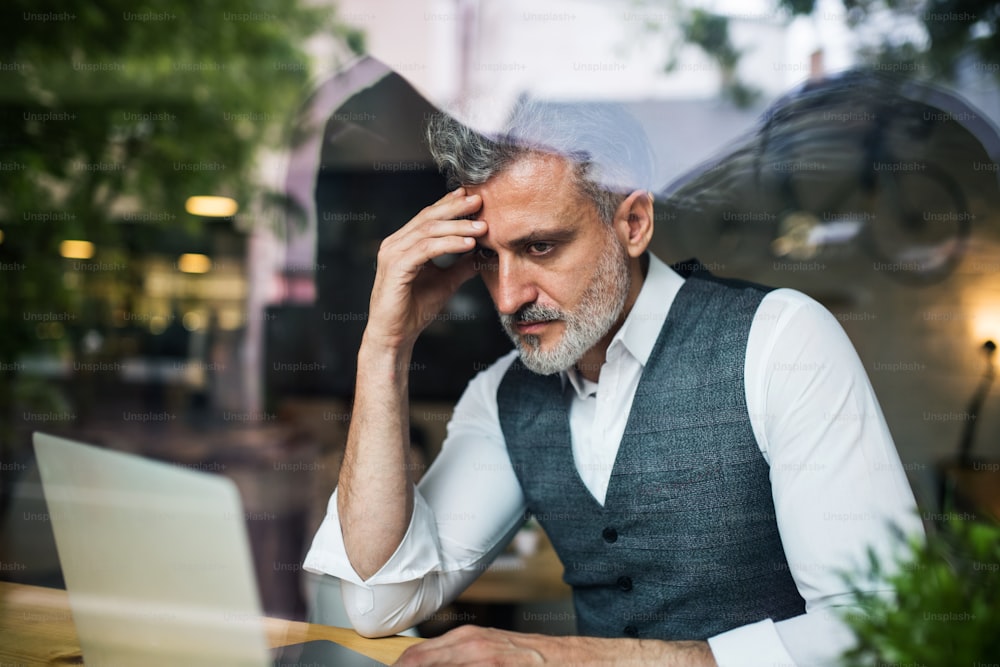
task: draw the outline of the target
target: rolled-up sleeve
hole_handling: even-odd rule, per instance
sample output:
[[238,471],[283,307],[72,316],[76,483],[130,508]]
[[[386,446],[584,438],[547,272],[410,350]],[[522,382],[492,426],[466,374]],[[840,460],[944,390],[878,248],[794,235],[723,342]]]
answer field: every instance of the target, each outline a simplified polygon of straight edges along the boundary
[[340,578],[346,611],[356,631],[368,637],[394,634],[423,620],[456,597],[483,572],[519,528],[524,516],[524,498],[505,447],[496,407],[496,388],[514,357],[513,352],[475,377],[455,407],[442,450],[414,491],[414,508],[405,536],[389,560],[371,577],[363,580],[352,567],[346,553],[337,508],[336,491],[304,561],[304,570]]

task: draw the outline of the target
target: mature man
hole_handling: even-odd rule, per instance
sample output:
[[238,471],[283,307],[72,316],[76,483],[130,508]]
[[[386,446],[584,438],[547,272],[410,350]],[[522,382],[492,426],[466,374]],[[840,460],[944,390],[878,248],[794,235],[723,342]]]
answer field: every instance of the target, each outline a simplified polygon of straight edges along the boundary
[[[841,573],[863,563],[868,546],[885,555],[891,551],[887,522],[918,531],[915,504],[867,377],[849,341],[828,311],[798,292],[717,279],[694,262],[673,270],[647,251],[653,230],[652,198],[645,188],[650,154],[636,122],[613,109],[585,106],[558,111],[522,105],[502,133],[489,138],[442,117],[428,131],[435,159],[458,188],[423,210],[381,245],[369,316],[359,356],[356,398],[340,482],[305,563],[306,569],[342,578],[344,603],[357,631],[372,636],[394,633],[423,619],[458,595],[502,549],[530,511],[543,523],[565,567],[565,579],[573,588],[580,637],[550,637],[466,627],[413,647],[402,657],[402,664],[513,664],[800,665],[830,662],[851,643],[833,608],[851,603]],[[406,466],[408,423],[407,372],[414,341],[458,287],[477,273],[482,277],[516,349],[473,379],[457,405],[440,455],[415,490]],[[446,269],[435,263],[445,255],[463,255]]]

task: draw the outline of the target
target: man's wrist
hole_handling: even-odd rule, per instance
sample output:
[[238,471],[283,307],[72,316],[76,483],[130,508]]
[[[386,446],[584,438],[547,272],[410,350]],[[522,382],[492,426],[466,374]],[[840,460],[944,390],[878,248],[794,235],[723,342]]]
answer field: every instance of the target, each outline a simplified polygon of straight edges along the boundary
[[633,650],[623,650],[624,655],[634,656],[634,665],[658,665],[666,667],[718,667],[707,641],[669,641],[646,639],[621,639],[623,648],[628,647]]
[[410,647],[403,654],[397,664],[405,666],[467,664],[497,664],[502,658],[505,664],[543,664],[590,666],[620,665],[631,667],[717,667],[709,645],[704,641],[671,641],[529,634],[467,625],[455,629],[441,636]]
[[409,370],[413,345],[390,339],[366,332],[363,336],[362,341],[358,354],[358,369],[378,373],[390,372],[393,376]]
[[543,643],[539,648],[539,652],[547,658],[552,658],[557,664],[560,658],[572,657],[568,661],[579,664],[611,664],[615,665],[671,667],[718,667],[707,641],[668,641],[652,639],[605,639],[590,637],[575,636],[562,638],[570,643],[568,655],[561,655],[558,644],[550,645],[550,650],[554,648],[554,655],[549,653]]

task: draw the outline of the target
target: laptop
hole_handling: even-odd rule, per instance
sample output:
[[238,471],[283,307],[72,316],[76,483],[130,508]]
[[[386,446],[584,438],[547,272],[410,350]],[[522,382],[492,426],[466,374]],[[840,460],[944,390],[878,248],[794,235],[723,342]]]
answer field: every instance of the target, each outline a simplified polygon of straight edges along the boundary
[[267,666],[380,664],[354,651],[325,640],[283,648],[277,656],[268,648],[241,500],[235,484],[228,478],[35,432],[33,440],[44,493],[75,624],[86,664],[157,667],[170,665]]

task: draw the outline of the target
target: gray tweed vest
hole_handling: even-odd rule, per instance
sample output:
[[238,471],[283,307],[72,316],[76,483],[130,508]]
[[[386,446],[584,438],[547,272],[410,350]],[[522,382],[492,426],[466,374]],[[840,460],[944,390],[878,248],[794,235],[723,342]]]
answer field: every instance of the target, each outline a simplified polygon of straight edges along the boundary
[[512,464],[526,497],[528,509],[546,529],[564,566],[564,580],[573,588],[578,630],[583,635],[610,637],[623,636],[672,640],[703,639],[738,626],[768,618],[780,620],[804,613],[804,603],[792,580],[776,524],[768,468],[753,435],[745,399],[744,364],[748,334],[755,313],[767,289],[748,283],[715,278],[695,262],[667,317],[640,380],[602,507],[577,474],[572,454],[568,414],[571,387],[563,391],[559,375],[537,376],[516,359],[498,388],[499,416]]

